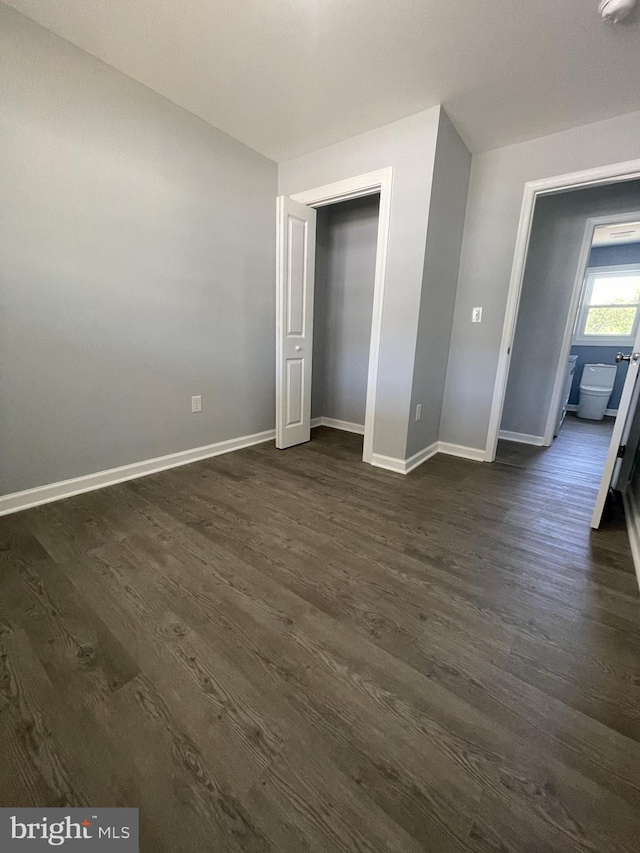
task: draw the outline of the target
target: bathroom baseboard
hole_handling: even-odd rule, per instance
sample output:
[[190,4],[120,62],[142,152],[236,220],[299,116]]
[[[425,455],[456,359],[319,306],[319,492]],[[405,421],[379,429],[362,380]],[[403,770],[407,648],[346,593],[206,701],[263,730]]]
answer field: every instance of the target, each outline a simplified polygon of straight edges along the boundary
[[[608,408],[604,410],[606,416],[616,417],[618,413],[618,409],[612,409]],[[578,411],[578,405],[574,404],[568,404],[566,407],[567,411],[574,412]]]

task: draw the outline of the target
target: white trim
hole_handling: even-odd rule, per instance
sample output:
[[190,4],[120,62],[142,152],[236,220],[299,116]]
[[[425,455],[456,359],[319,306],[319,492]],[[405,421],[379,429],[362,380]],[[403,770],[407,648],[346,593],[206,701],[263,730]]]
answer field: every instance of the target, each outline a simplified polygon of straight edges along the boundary
[[312,419],[311,424],[312,428],[323,426],[355,434],[364,435],[365,431],[364,425],[344,421],[336,419],[322,417]]
[[[640,273],[640,262],[626,264],[615,264],[587,267],[586,274],[603,273],[607,275],[611,275],[631,273]],[[604,218],[622,218],[626,221],[629,216],[640,216],[640,211],[633,213],[617,214],[610,217],[601,217]]]
[[525,183],[508,293],[497,369],[493,393],[487,441],[483,456],[485,461],[491,462],[495,459],[510,359],[521,292],[536,197],[583,187],[622,182],[640,177],[640,160],[635,160]]
[[499,430],[499,438],[503,440],[536,446],[544,446],[544,436],[539,436],[504,430]]
[[398,473],[406,474],[405,465],[405,460],[395,458],[373,453],[372,455],[370,464],[374,466]]
[[402,474],[408,474],[420,465],[438,453],[439,449],[439,443],[435,442],[405,460],[385,456],[378,454],[373,454],[372,465]]
[[407,474],[438,453],[464,458],[473,461],[482,462],[484,458],[484,450],[457,445],[445,442],[437,441],[405,460],[381,455],[373,454],[371,465],[398,473]]
[[439,449],[439,442],[435,442],[427,447],[422,449],[412,456],[405,460],[405,473],[409,473],[426,461],[438,453]]
[[640,512],[632,490],[622,493],[625,514],[625,518],[630,544],[631,551],[639,589],[640,587]]
[[0,496],[0,516],[16,512],[123,482],[194,462],[224,454],[275,439],[275,430],[271,429],[266,431],[142,461],[10,494]]
[[463,458],[474,461],[484,461],[485,457],[485,451],[482,449],[469,447],[440,441],[438,444],[438,452],[444,454]]
[[[379,170],[295,194],[290,197],[294,200],[313,207],[320,207],[354,198],[379,193],[380,197],[371,332],[370,342],[363,454],[363,461],[373,464],[374,428],[382,322],[390,224],[393,167],[387,167]],[[379,457],[385,459],[391,457]]]
[[393,169],[392,166],[294,194],[290,197],[295,201],[316,208],[326,206],[355,198],[379,193],[386,182],[391,180]]
[[[607,416],[616,417],[618,413],[618,409],[606,408],[604,414]],[[566,410],[572,412],[578,412],[578,405],[574,404],[566,404]]]

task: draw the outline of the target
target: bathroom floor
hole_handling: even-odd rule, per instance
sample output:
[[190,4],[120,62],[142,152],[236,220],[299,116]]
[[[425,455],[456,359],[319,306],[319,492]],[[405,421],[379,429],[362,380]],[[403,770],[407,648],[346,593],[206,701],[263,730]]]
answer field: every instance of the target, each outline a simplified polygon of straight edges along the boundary
[[522,467],[565,481],[597,488],[601,478],[615,418],[606,416],[603,421],[592,421],[578,418],[574,412],[568,412],[559,434],[550,448],[528,446],[502,440],[498,443],[497,461]]

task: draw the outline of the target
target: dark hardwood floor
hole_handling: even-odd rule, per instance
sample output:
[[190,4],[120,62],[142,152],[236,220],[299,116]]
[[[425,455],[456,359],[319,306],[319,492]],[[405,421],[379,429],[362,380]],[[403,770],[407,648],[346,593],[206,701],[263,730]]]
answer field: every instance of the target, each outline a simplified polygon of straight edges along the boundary
[[640,601],[623,520],[614,509],[599,532],[590,532],[589,521],[607,441],[604,429],[570,419],[550,450],[501,443],[498,462],[489,465],[438,455],[405,478],[360,463],[361,438],[320,427],[310,444],[286,451],[259,446],[0,519],[0,806],[87,805],[139,806],[144,853],[271,851],[281,853],[507,851],[522,853],[640,850]]

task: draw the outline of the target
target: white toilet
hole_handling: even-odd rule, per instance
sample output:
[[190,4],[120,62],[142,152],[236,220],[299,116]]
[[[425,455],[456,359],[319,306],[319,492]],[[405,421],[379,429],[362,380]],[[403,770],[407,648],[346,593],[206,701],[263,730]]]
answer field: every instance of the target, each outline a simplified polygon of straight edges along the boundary
[[602,420],[614,387],[618,365],[604,364],[585,364],[579,388],[579,403],[577,415],[581,418],[595,420]]

